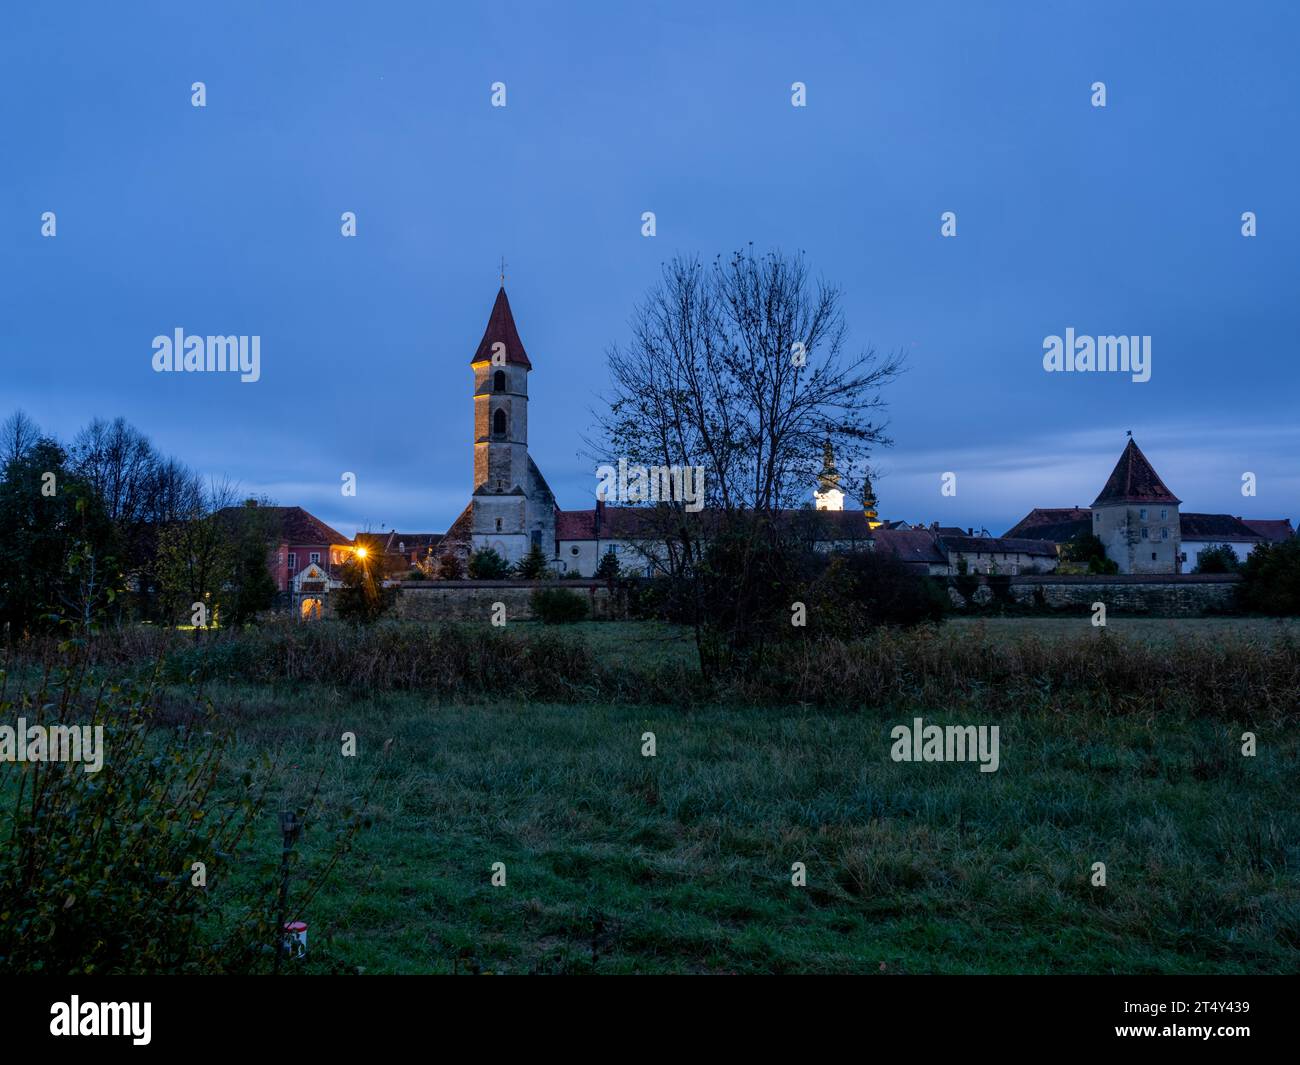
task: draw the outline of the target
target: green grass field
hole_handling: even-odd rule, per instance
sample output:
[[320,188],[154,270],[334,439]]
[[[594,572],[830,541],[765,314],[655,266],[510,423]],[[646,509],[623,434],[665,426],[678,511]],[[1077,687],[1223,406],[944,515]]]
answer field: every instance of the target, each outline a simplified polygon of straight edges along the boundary
[[[591,621],[564,627],[563,631],[584,638],[594,650],[613,661],[672,661],[695,662],[695,648],[689,628],[655,622],[617,623]],[[1105,629],[1110,635],[1157,644],[1167,644],[1183,639],[1215,639],[1222,636],[1243,637],[1266,637],[1286,633],[1300,640],[1300,619],[1214,617],[1210,618],[1147,618],[1112,614]],[[949,618],[938,632],[942,638],[957,640],[970,636],[980,629],[1007,639],[1031,634],[1045,640],[1077,639],[1080,635],[1101,635],[1101,628],[1092,626],[1089,614],[1072,617]],[[534,629],[542,628],[541,624],[516,622]]]
[[[316,685],[289,689],[219,685],[208,691],[237,732],[236,763],[281,750],[294,789],[323,773],[322,799],[337,806],[355,797],[383,761],[367,804],[373,821],[304,915],[312,927],[313,962],[381,972],[1226,972],[1294,972],[1300,960],[1300,806],[1293,797],[1300,750],[1294,728],[1260,730],[1255,758],[1239,753],[1248,710],[1238,720],[1058,713],[1009,705],[979,720],[951,717],[941,706],[815,712],[797,707],[659,707],[476,700],[441,704],[411,692],[359,697]],[[997,724],[1001,731],[1001,768],[985,775],[974,764],[893,763],[888,730],[916,713],[933,723]],[[590,623],[570,630],[605,655],[666,662],[692,653],[689,634],[663,626]],[[1274,622],[1170,622],[1112,620],[1112,635],[1161,641]],[[1063,634],[1088,627],[1087,620],[1025,619],[951,624],[942,638],[959,640],[970,625]],[[328,838],[310,830],[303,844],[308,868],[324,860]],[[359,738],[358,757],[340,758],[340,736],[350,730]],[[258,848],[270,854],[277,845],[270,817]],[[1089,884],[1094,862],[1106,863],[1107,886]],[[642,757],[642,733],[655,733],[657,756]],[[807,886],[791,885],[794,862],[806,864]],[[495,862],[505,863],[506,886],[489,883]]]

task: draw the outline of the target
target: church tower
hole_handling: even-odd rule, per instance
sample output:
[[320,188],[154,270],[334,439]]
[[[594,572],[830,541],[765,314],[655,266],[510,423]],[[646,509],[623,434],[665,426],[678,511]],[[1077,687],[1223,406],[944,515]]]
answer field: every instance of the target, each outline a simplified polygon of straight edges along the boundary
[[863,511],[869,528],[874,530],[883,524],[878,518],[876,498],[869,475],[865,475],[862,503]]
[[832,444],[828,436],[824,444],[823,455],[823,469],[818,477],[818,488],[814,493],[815,510],[840,511],[844,509],[844,493],[839,487],[839,474],[835,466]]
[[471,504],[471,550],[491,547],[510,562],[518,562],[536,542],[549,560],[555,554],[555,498],[528,453],[528,377],[532,367],[517,330],[503,285],[497,294],[485,332],[470,364],[474,377],[474,489]]

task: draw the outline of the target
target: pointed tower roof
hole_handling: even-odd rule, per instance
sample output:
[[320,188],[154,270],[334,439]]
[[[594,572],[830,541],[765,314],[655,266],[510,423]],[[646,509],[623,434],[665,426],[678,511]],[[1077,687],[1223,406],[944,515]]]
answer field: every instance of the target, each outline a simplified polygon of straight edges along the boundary
[[823,450],[823,469],[818,478],[820,490],[825,491],[838,488],[839,480],[839,474],[835,465],[832,443],[828,435],[824,443]]
[[472,363],[492,360],[493,346],[498,342],[504,344],[506,362],[532,368],[517,330],[503,285],[499,290],[492,308],[486,330],[473,358]]
[[1145,504],[1157,503],[1178,504],[1182,501],[1175,497],[1164,484],[1150,463],[1137,446],[1134,440],[1130,438],[1121,456],[1099,496],[1092,504],[1093,508],[1108,505],[1140,503]]

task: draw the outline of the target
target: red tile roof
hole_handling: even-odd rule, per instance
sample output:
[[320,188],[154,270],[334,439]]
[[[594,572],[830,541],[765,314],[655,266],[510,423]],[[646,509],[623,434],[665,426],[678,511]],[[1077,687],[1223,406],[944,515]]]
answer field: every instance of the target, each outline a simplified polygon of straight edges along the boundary
[[[577,511],[556,510],[556,536],[559,541],[607,539],[637,540],[654,538],[663,532],[654,519],[654,507],[616,506],[601,505],[594,509]],[[872,537],[868,520],[862,511],[816,511],[810,508],[781,510],[776,517],[778,523],[797,532],[815,533],[817,542],[867,541]],[[721,519],[721,512],[707,511],[699,515],[706,528]]]
[[484,335],[473,358],[472,363],[491,360],[493,352],[493,345],[499,342],[505,345],[505,358],[506,362],[532,368],[517,330],[505,291],[503,286],[497,294]]
[[1269,542],[1279,543],[1291,538],[1296,534],[1289,519],[1241,519],[1245,525]]
[[1262,539],[1261,535],[1250,528],[1239,519],[1231,515],[1221,514],[1181,513],[1180,518],[1181,539],[1185,541],[1243,542],[1257,542]]
[[882,553],[896,558],[905,563],[946,565],[947,557],[940,548],[934,534],[928,530],[906,530],[878,528],[872,534],[876,550]]
[[576,540],[621,539],[630,540],[652,538],[655,534],[655,527],[651,520],[652,512],[649,508],[602,506],[594,509],[574,511],[556,509],[556,539],[562,541]]
[[[300,507],[274,507],[256,507],[259,512],[273,515],[278,524],[280,540],[285,543],[307,545],[352,545],[350,539]],[[250,509],[243,506],[224,507],[218,514],[219,518],[226,520],[236,519]]]
[[1056,558],[1056,551],[1054,543],[1042,539],[957,536],[944,536],[939,538],[941,545],[945,551],[974,554],[1009,554],[1016,553]]
[[1093,503],[1092,507],[1120,504],[1144,504],[1161,503],[1176,504],[1181,503],[1163,483],[1150,463],[1131,437],[1101,493]]
[[1091,512],[1084,508],[1035,508],[1018,523],[1005,533],[1006,538],[1024,538],[1061,543],[1067,542],[1076,535],[1089,533],[1091,529]]

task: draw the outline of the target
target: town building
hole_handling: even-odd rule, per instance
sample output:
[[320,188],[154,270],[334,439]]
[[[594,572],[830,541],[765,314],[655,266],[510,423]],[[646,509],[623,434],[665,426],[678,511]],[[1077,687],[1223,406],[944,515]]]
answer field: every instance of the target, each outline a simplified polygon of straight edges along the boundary
[[1097,498],[1089,508],[1035,508],[1006,533],[1007,537],[1053,542],[1058,551],[1071,541],[1091,533],[1101,540],[1107,557],[1115,562],[1121,574],[1190,573],[1195,569],[1200,550],[1227,544],[1242,562],[1259,543],[1283,541],[1294,533],[1289,519],[1245,519],[1229,515],[1181,512],[1181,500],[1173,495],[1131,436],[1116,465]]

